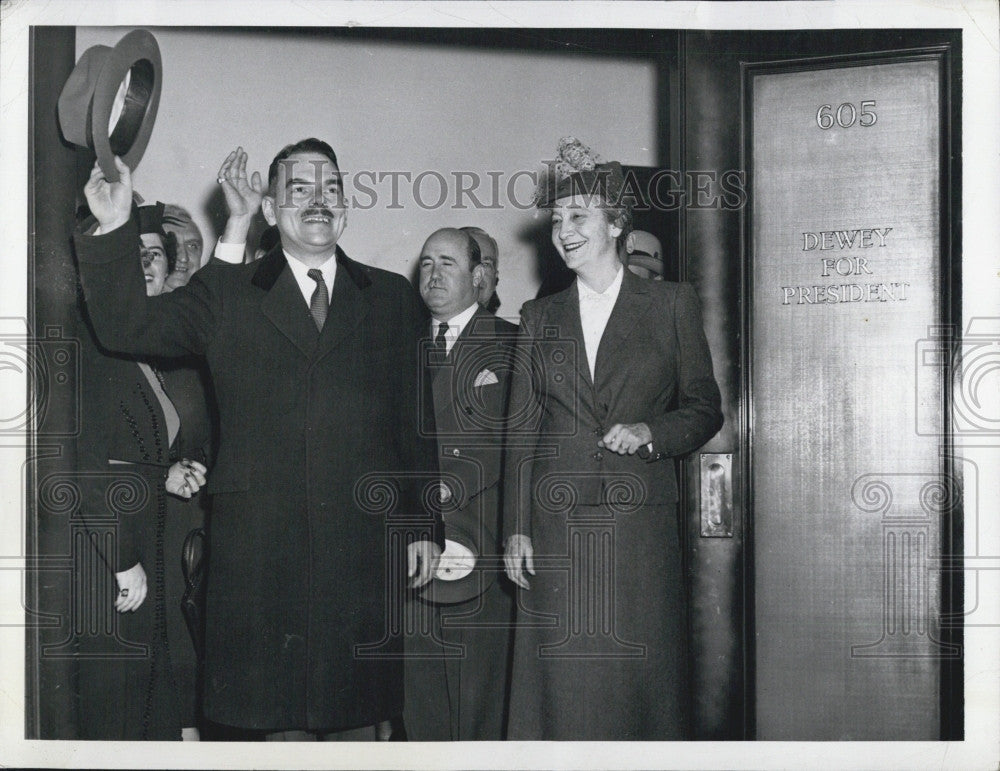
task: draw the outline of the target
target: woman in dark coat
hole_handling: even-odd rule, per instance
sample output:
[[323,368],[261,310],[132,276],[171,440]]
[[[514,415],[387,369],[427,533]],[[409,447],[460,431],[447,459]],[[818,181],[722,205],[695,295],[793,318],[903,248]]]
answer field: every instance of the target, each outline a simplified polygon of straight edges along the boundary
[[539,206],[551,210],[552,239],[558,253],[577,277],[567,290],[524,304],[510,400],[504,500],[505,567],[519,590],[508,739],[625,740],[677,740],[689,736],[689,710],[686,611],[673,457],[695,450],[715,434],[722,424],[720,400],[695,292],[689,285],[643,280],[622,267],[618,248],[628,235],[631,217],[620,166],[600,163],[589,150],[570,138],[561,143],[555,174],[539,188]]
[[[112,635],[80,638],[79,681],[80,737],[90,739],[197,739],[197,657],[180,605],[186,587],[181,565],[182,545],[189,531],[205,524],[198,490],[205,482],[210,429],[204,392],[197,372],[174,365],[168,368],[106,353],[86,333],[82,336],[82,426],[78,450],[82,497],[80,512],[93,548],[91,564],[102,577],[89,581],[81,578],[81,586],[100,595],[87,599],[102,617],[98,622]],[[173,241],[161,231],[162,206],[140,208],[143,266],[149,295],[159,294],[170,269]]]

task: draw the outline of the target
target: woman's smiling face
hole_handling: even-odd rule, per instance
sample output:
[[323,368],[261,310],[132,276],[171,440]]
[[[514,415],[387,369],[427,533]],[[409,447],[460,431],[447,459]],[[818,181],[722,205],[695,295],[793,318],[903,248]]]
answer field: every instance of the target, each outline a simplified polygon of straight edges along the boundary
[[140,236],[142,241],[141,256],[143,269],[146,280],[147,296],[156,296],[162,292],[168,272],[168,263],[165,246],[160,236],[154,233],[145,233]]
[[617,259],[617,239],[622,231],[620,227],[611,223],[600,198],[590,195],[578,194],[557,199],[551,211],[552,241],[558,253],[571,270],[578,272],[580,267],[610,259]]

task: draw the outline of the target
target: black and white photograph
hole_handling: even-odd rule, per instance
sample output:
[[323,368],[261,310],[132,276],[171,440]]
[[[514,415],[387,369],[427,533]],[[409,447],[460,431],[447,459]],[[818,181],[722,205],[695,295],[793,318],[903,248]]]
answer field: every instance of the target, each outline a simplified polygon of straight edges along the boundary
[[0,764],[17,767],[282,768],[997,768],[1000,752],[1000,9],[995,2],[402,2],[346,0],[160,2],[3,0],[0,5],[0,165],[4,187],[0,332],[0,529]]

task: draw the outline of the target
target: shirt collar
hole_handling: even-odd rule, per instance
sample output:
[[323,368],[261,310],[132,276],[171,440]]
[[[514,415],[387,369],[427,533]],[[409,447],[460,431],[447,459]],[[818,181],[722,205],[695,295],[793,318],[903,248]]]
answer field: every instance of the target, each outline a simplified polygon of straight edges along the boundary
[[450,337],[457,338],[467,325],[475,314],[479,307],[478,303],[475,302],[462,312],[447,320],[432,317],[433,332],[436,334],[441,322],[445,320],[448,325],[448,329],[447,333]]
[[593,300],[607,298],[617,298],[623,281],[624,267],[620,265],[613,281],[603,292],[597,292],[589,287],[578,277],[576,281],[579,293],[580,300]]
[[[317,284],[308,276],[309,267],[303,262],[284,251],[287,262],[297,282],[303,290],[304,295],[309,296]],[[328,292],[332,293],[336,272],[336,252],[317,268],[322,272]]]

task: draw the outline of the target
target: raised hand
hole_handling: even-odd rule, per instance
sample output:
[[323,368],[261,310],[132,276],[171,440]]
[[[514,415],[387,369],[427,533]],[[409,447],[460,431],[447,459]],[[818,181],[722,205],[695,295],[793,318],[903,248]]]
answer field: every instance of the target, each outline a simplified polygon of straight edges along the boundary
[[132,185],[130,168],[116,155],[113,159],[120,176],[119,181],[114,183],[108,181],[104,173],[96,162],[83,190],[91,212],[97,220],[103,233],[107,233],[126,223],[131,215],[132,199]]
[[260,173],[256,172],[248,179],[246,170],[247,154],[240,146],[229,153],[219,169],[218,181],[222,188],[229,211],[229,217],[221,241],[228,243],[245,243],[252,219],[260,208],[265,189]]

